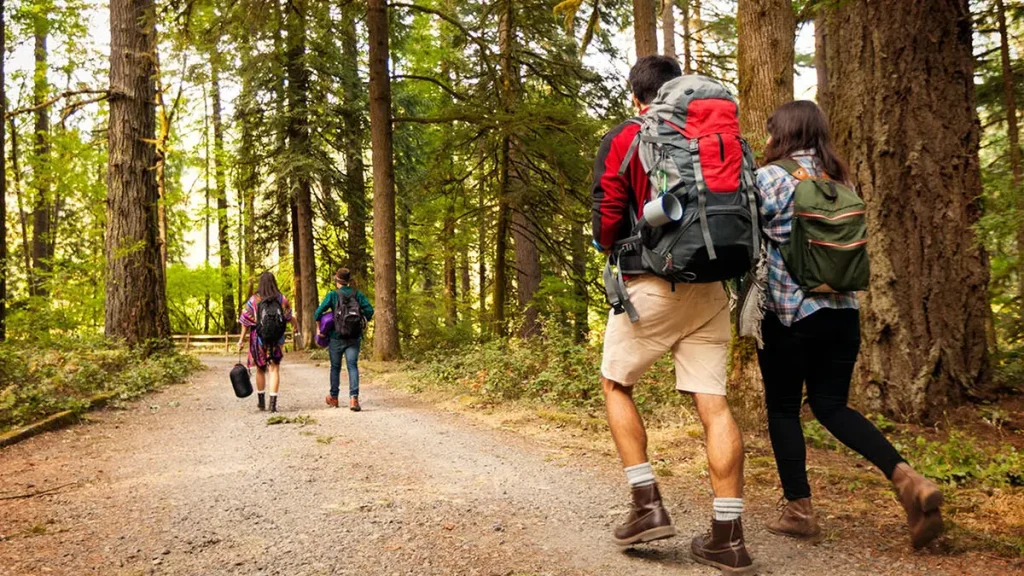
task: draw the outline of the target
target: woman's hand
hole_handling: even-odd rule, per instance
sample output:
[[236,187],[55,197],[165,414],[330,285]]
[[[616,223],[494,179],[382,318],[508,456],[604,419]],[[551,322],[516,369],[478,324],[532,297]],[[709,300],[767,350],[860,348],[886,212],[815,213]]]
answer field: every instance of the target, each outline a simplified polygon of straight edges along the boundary
[[244,346],[244,342],[243,338],[240,338],[237,343],[237,347],[239,351],[242,351]]

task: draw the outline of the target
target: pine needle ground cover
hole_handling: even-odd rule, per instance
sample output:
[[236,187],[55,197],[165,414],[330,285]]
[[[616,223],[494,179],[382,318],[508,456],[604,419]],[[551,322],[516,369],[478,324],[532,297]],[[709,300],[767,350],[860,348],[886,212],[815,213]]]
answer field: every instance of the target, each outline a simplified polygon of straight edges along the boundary
[[0,433],[31,423],[61,411],[85,409],[91,397],[104,393],[115,393],[114,400],[128,400],[165,385],[182,381],[201,366],[193,356],[172,351],[151,352],[114,345],[100,338],[65,338],[52,341],[44,346],[36,342],[9,341],[0,344]]

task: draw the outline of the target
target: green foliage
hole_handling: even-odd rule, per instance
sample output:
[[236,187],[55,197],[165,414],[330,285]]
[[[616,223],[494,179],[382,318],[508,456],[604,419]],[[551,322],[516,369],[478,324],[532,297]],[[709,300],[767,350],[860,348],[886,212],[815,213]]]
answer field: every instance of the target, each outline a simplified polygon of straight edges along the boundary
[[[444,388],[483,396],[493,400],[526,400],[564,407],[597,410],[603,409],[603,398],[599,382],[600,346],[592,343],[578,343],[564,331],[548,328],[543,336],[531,339],[499,339],[434,354],[425,364],[420,376],[430,384]],[[661,361],[653,368],[636,387],[634,398],[641,411],[648,412],[657,407],[682,404],[682,396],[673,390],[672,361]]]
[[100,337],[86,338],[55,338],[49,347],[41,347],[35,343],[13,342],[0,343],[0,431],[27,424],[59,411],[81,409],[86,405],[89,398],[100,393],[115,393],[117,399],[128,400],[165,385],[183,380],[200,367],[198,360],[191,356],[174,352],[155,352],[147,355],[143,348],[133,349],[112,345]]
[[910,446],[898,447],[919,472],[937,481],[953,486],[978,484],[986,486],[1024,486],[1024,455],[1008,444],[998,449],[985,448],[983,443],[963,432],[953,431],[944,442],[930,441],[918,436]]

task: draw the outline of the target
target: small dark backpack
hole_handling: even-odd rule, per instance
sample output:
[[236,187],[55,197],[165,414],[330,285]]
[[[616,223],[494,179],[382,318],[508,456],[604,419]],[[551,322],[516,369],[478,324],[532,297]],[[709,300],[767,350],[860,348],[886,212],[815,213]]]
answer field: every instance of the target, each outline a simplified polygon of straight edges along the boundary
[[338,300],[338,308],[334,314],[335,331],[341,338],[348,339],[352,339],[359,338],[362,334],[365,322],[360,307],[359,301],[355,292],[350,295],[344,295],[340,290],[337,292]]
[[263,299],[258,305],[257,310],[257,322],[256,331],[262,342],[266,345],[274,345],[278,343],[284,335],[286,330],[286,322],[282,305],[280,298]]
[[824,175],[815,178],[794,160],[787,159],[773,163],[785,170],[798,181],[794,194],[794,214],[790,241],[778,247],[789,272],[805,292],[822,293],[850,292],[868,290],[870,271],[867,243],[866,205],[853,189]]

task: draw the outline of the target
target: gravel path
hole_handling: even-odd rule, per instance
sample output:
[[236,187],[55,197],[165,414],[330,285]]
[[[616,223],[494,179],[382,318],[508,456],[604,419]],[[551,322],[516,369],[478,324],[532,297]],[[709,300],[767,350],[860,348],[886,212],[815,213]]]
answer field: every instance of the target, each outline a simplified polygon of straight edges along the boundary
[[[310,364],[286,363],[283,369],[282,416],[310,415],[316,423],[266,426],[268,414],[256,412],[254,399],[235,400],[226,377],[233,359],[213,357],[191,383],[168,388],[124,409],[96,413],[88,424],[37,437],[0,451],[0,497],[76,483],[52,494],[19,500],[0,500],[0,575],[84,574],[251,575],[407,575],[718,574],[687,559],[689,537],[706,526],[709,504],[704,497],[668,492],[667,497],[681,537],[624,553],[609,542],[609,531],[625,509],[626,490],[620,471],[579,458],[565,460],[535,441],[433,410],[410,396],[363,381],[364,412],[327,408],[323,403],[328,369]],[[752,551],[766,574],[846,575],[919,572],[835,546],[806,547],[767,534],[754,519],[747,528]]]

